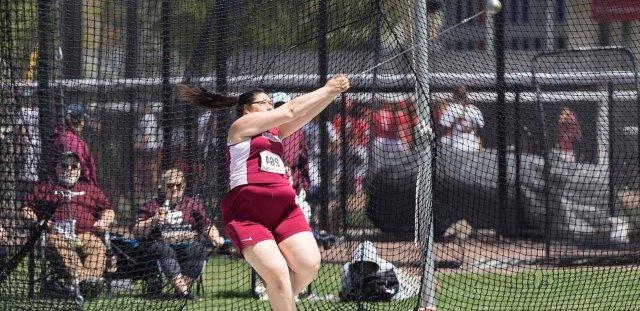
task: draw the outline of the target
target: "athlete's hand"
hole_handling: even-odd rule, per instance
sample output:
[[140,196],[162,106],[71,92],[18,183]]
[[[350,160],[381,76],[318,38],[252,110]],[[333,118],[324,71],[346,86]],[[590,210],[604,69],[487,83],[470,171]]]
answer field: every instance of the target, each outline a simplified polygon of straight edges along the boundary
[[332,78],[327,81],[326,86],[331,88],[340,93],[344,92],[350,88],[350,84],[349,80],[346,75],[339,75]]

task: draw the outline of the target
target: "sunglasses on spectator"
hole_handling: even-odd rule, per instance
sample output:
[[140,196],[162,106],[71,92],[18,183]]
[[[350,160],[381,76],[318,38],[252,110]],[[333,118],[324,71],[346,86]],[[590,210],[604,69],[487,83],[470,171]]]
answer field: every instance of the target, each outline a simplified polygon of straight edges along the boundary
[[252,102],[252,104],[257,104],[261,106],[265,106],[265,105],[273,107],[274,105],[272,101],[268,100],[264,100],[260,101]]
[[171,189],[182,190],[184,186],[184,183],[180,182],[182,183],[166,183],[166,187],[169,189]]
[[80,169],[80,164],[78,163],[59,163],[58,166],[64,169],[69,169],[76,170]]

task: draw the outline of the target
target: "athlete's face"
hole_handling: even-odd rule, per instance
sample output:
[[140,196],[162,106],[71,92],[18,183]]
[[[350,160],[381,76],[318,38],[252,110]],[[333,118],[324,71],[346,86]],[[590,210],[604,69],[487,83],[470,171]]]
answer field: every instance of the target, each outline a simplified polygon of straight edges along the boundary
[[267,111],[274,109],[274,107],[273,103],[270,98],[266,93],[259,93],[257,94],[256,94],[252,103],[248,105],[245,106],[245,114],[247,113]]

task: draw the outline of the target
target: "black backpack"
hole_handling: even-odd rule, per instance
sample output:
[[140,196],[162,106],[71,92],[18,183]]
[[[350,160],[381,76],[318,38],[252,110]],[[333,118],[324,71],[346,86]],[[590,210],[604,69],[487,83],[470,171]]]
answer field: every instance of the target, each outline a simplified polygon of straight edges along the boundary
[[391,269],[383,271],[379,269],[373,271],[360,268],[360,266],[352,264],[346,277],[350,278],[349,287],[341,289],[340,296],[341,301],[390,301],[393,296],[399,291],[399,282],[396,274],[395,269]]

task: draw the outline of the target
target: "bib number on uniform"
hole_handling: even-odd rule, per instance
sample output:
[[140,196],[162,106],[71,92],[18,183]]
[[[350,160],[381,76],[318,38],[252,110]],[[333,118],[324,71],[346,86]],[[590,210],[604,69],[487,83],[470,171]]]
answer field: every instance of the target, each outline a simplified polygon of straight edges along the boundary
[[285,167],[282,159],[278,155],[266,150],[260,153],[261,160],[260,165],[260,170],[262,171],[274,173],[279,174],[285,174]]

